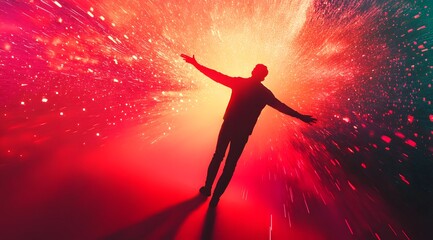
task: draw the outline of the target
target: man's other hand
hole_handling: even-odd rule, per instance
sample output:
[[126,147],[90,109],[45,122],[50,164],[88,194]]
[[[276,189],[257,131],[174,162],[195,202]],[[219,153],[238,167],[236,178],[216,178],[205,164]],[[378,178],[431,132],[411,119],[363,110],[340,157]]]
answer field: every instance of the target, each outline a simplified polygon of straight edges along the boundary
[[309,125],[316,123],[317,121],[317,119],[309,115],[302,115],[299,119],[306,123],[311,124]]

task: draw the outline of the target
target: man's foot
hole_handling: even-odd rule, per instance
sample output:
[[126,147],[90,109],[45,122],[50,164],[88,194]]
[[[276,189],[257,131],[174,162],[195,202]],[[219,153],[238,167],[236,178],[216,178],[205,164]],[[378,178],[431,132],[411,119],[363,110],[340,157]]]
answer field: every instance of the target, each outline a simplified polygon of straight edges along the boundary
[[219,198],[212,197],[209,203],[209,207],[211,208],[215,208],[218,204],[219,200]]
[[201,195],[208,197],[211,195],[211,191],[210,189],[205,187],[206,186],[204,186],[200,188],[199,191]]

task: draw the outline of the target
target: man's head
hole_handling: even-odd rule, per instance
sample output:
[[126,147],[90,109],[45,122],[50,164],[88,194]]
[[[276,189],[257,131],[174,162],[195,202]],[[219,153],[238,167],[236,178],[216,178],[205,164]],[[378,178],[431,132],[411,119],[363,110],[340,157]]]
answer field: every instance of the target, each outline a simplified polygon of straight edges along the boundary
[[257,64],[253,70],[252,71],[252,78],[256,80],[263,81],[268,74],[268,70],[266,66],[262,64]]

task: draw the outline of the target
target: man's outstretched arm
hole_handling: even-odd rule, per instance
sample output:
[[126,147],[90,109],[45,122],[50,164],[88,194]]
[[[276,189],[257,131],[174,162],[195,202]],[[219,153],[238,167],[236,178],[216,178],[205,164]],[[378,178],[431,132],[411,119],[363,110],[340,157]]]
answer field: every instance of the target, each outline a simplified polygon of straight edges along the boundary
[[280,101],[277,98],[273,97],[273,99],[267,104],[270,106],[285,114],[295,117],[306,123],[310,124],[310,125],[317,122],[317,119],[313,117],[310,115],[304,115],[296,111]]
[[233,85],[232,80],[232,78],[217,71],[209,68],[202,65],[197,62],[194,55],[191,57],[187,55],[181,53],[181,57],[188,63],[192,65],[198,70],[208,77],[217,82],[226,86],[230,87]]

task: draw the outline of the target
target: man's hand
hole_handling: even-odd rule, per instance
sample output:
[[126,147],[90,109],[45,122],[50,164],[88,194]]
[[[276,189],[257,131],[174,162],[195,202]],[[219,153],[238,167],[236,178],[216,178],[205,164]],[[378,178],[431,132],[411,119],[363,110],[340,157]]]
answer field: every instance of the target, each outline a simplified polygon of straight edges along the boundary
[[194,65],[198,64],[196,60],[194,55],[191,57],[187,55],[183,54],[181,54],[181,56],[185,61],[186,62],[191,64]]
[[298,118],[304,122],[309,124],[312,125],[312,124],[317,122],[317,119],[312,117],[313,116],[307,115],[302,115]]

